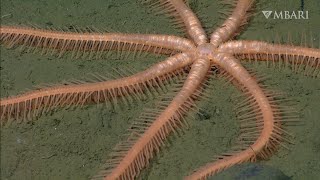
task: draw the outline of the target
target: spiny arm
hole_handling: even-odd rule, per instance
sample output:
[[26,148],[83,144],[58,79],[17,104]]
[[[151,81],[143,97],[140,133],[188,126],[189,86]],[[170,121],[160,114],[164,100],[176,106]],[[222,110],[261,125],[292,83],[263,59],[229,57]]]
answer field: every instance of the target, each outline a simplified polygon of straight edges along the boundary
[[201,25],[201,24],[198,18],[186,4],[183,0],[151,0],[147,1],[150,5],[161,10],[159,10],[175,18],[176,22],[174,23],[175,25],[184,27],[187,33],[193,40],[197,45],[199,45],[207,42],[207,37],[205,32]]
[[18,45],[27,46],[30,48],[40,48],[46,53],[57,51],[60,57],[65,51],[72,51],[77,58],[87,52],[91,55],[95,53],[100,55],[103,52],[111,50],[121,51],[147,51],[157,53],[179,52],[186,51],[194,47],[193,43],[187,39],[168,35],[146,34],[136,34],[114,33],[91,33],[87,32],[81,33],[77,32],[57,31],[22,27],[0,26],[0,43],[12,47]]
[[119,79],[107,81],[103,77],[101,82],[94,82],[92,83],[82,82],[74,84],[60,85],[35,90],[16,96],[5,98],[0,101],[1,106],[0,111],[0,115],[1,125],[12,119],[30,119],[54,108],[75,105],[81,105],[89,103],[98,103],[112,100],[116,102],[118,98],[128,98],[130,95],[137,98],[147,92],[152,90],[155,87],[161,87],[165,81],[171,78],[175,73],[181,73],[181,69],[193,63],[191,58],[188,54],[182,53],[174,56],[170,57],[165,61],[159,63],[140,73]]
[[[250,107],[254,107],[254,111],[246,115],[248,118],[241,120],[249,124],[241,129],[241,130],[245,136],[257,137],[257,139],[244,142],[245,146],[236,149],[232,152],[228,153],[224,156],[218,158],[215,162],[209,163],[195,171],[193,174],[185,178],[185,180],[202,180],[236,164],[249,161],[253,161],[257,158],[266,158],[274,151],[281,140],[281,137],[283,133],[281,128],[276,125],[279,123],[274,111],[272,102],[265,94],[265,93],[255,80],[240,63],[238,60],[227,54],[217,53],[212,60],[213,63],[218,65],[229,74],[242,86],[245,93],[249,95],[249,102],[251,102]],[[252,116],[256,118],[256,121],[251,122]]]
[[169,104],[163,104],[158,108],[153,111],[146,114],[131,128],[132,134],[125,143],[119,145],[115,150],[114,155],[98,175],[93,178],[94,179],[104,177],[105,180],[123,179],[124,180],[134,179],[139,174],[141,170],[147,166],[150,160],[154,156],[154,152],[158,151],[165,141],[170,133],[175,131],[184,124],[183,118],[186,112],[194,106],[194,102],[196,98],[199,98],[202,86],[210,68],[210,60],[198,59],[192,66],[188,76],[180,91],[171,99],[167,100]]
[[[274,44],[258,41],[254,41],[241,40],[237,41],[233,41],[227,42],[219,46],[219,51],[221,52],[230,53],[242,59],[256,60],[267,61],[271,61],[272,63],[281,61],[292,64],[292,69],[299,73],[300,69],[304,69],[305,73],[309,74],[313,76],[317,77],[320,69],[320,49],[310,48],[291,45],[279,44]],[[304,65],[309,68],[302,67]]]
[[221,26],[212,33],[210,39],[210,43],[211,43],[217,47],[222,43],[230,39],[234,36],[235,36],[240,27],[246,23],[249,15],[248,12],[254,2],[254,0],[239,0],[236,5],[230,17],[227,18]]

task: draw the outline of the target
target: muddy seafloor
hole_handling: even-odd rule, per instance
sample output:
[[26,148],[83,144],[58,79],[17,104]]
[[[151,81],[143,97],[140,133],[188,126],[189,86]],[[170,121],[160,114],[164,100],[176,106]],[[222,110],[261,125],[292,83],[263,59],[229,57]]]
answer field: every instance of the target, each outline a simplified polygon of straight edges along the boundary
[[[102,105],[94,105],[76,109],[61,110],[56,112],[51,112],[31,122],[14,123],[1,128],[1,179],[87,179],[95,174],[104,162],[116,143],[122,140],[126,130],[145,108],[153,106],[160,95],[156,95],[140,102],[134,102],[129,106],[121,104],[115,109],[111,109]],[[200,101],[201,114],[194,114],[195,119],[189,118],[189,129],[184,130],[179,136],[170,136],[167,145],[142,174],[140,179],[180,179],[196,168],[212,160],[214,156],[227,151],[234,145],[239,132],[239,125],[235,116],[236,112],[234,109],[240,93],[233,85],[227,85],[221,80],[214,78],[209,101]],[[101,0],[83,1],[76,0],[62,1],[42,1],[38,0],[28,1],[16,0],[12,1],[1,0],[1,20],[3,25],[19,25],[64,28],[93,26],[103,30],[136,33],[159,33],[181,35],[178,31],[171,27],[169,21],[163,16],[157,16],[150,12],[147,7],[131,0],[114,0],[105,1]],[[301,120],[299,125],[287,127],[287,130],[294,134],[293,145],[288,145],[289,151],[282,147],[270,160],[261,162],[279,169],[294,179],[317,179],[320,175],[320,143],[319,139],[320,115],[319,107],[320,91],[320,83],[317,79],[294,73],[287,68],[267,67],[263,62],[254,64],[245,64],[248,68],[256,70],[258,74],[269,77],[264,82],[269,88],[286,93],[289,98],[293,99]],[[1,97],[13,95],[39,84],[48,83],[56,83],[73,78],[80,79],[93,72],[103,75],[112,72],[113,68],[123,69],[128,67],[137,71],[145,69],[156,62],[163,60],[165,56],[148,55],[134,59],[130,56],[124,58],[113,56],[97,59],[72,59],[69,54],[59,58],[49,55],[40,55],[40,53],[22,52],[18,49],[8,50],[1,46]],[[312,40],[315,47],[319,44],[320,14],[320,3],[316,0],[304,1],[303,9],[309,11],[309,20],[279,20],[265,19],[261,12],[262,8],[266,10],[300,10],[301,1],[282,2],[277,0],[269,1],[264,0],[259,3],[257,13],[247,29],[239,38],[244,39],[255,39],[272,41],[277,36],[286,38],[289,32],[292,36],[292,40],[295,44],[299,44],[302,34],[307,34],[308,44]],[[192,0],[190,6],[204,19],[204,23],[209,31],[220,23],[222,19],[218,12],[225,8],[215,2],[208,0]],[[309,31],[313,33],[312,39]]]

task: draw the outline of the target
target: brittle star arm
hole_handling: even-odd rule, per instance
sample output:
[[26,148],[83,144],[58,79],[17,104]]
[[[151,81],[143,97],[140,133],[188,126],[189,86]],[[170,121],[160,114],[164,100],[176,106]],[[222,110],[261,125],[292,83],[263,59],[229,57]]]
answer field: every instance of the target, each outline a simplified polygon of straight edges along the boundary
[[248,18],[248,12],[253,4],[254,0],[239,0],[236,5],[236,6],[231,15],[231,16],[226,19],[222,25],[211,34],[210,41],[215,47],[217,47],[222,43],[227,41],[237,34],[235,33],[239,30],[239,26],[240,27],[246,23]]
[[140,95],[147,92],[154,87],[160,87],[163,83],[163,81],[168,80],[178,73],[185,67],[191,64],[192,60],[188,54],[184,53],[180,53],[171,57],[166,60],[154,65],[146,70],[137,74],[119,79],[113,80],[105,80],[102,77],[102,82],[85,83],[63,85],[64,84],[32,91],[19,95],[1,99],[0,118],[2,124],[6,123],[8,120],[17,119],[30,119],[34,116],[36,116],[54,108],[75,105],[82,105],[88,103],[98,103],[112,100],[116,101],[119,98],[125,98],[130,95],[139,98]]
[[58,51],[60,57],[65,51],[72,51],[74,56],[78,57],[84,53],[87,52],[91,54],[108,51],[108,50],[127,51],[147,51],[155,53],[168,53],[168,51],[181,52],[194,48],[194,44],[190,40],[172,35],[142,34],[109,33],[93,33],[83,32],[85,33],[62,31],[47,30],[32,28],[4,26],[0,26],[0,42],[10,47],[18,45],[40,48],[48,52],[52,49],[52,52]]
[[203,28],[202,27],[200,22],[196,15],[192,12],[192,10],[182,1],[184,0],[172,0],[170,1],[176,10],[178,14],[182,20],[186,28],[188,34],[194,41],[197,45],[200,45],[205,43],[209,40],[207,40],[207,36]]
[[173,16],[177,21],[177,23],[174,23],[178,25],[182,23],[187,33],[193,40],[197,45],[203,44],[207,42],[207,36],[203,28],[202,27],[200,22],[198,18],[186,4],[183,0],[154,0],[155,2],[151,5],[154,6],[159,7],[164,9],[164,13],[167,13]]
[[252,136],[257,133],[258,138],[254,142],[250,143],[249,147],[244,147],[244,149],[238,149],[233,152],[229,153],[225,156],[196,170],[193,174],[192,174],[184,179],[188,180],[192,180],[205,179],[209,176],[211,176],[233,165],[248,161],[254,160],[258,157],[266,157],[270,151],[270,149],[274,151],[274,145],[277,143],[269,143],[274,139],[282,134],[281,130],[276,126],[277,122],[273,111],[271,102],[259,86],[256,81],[247,71],[241,64],[238,60],[231,56],[227,54],[222,53],[212,54],[212,62],[220,67],[230,74],[237,82],[243,86],[246,92],[250,97],[250,101],[253,101],[253,107],[259,110],[259,115],[262,119],[258,119],[257,123],[260,126],[255,129],[262,129],[259,131],[252,131],[252,124],[249,129],[243,129]]
[[98,175],[92,179],[104,177],[105,180],[122,179],[133,179],[139,174],[141,170],[147,166],[150,160],[154,155],[154,153],[159,151],[160,147],[163,145],[169,134],[184,124],[183,116],[194,104],[194,99],[198,92],[211,67],[210,60],[206,59],[197,59],[192,66],[189,74],[187,78],[179,92],[173,98],[169,100],[168,105],[162,105],[161,108],[154,109],[154,111],[150,112],[140,119],[136,126],[132,128],[132,134],[125,143],[119,144],[110,160]]
[[310,67],[314,69],[313,74],[316,78],[317,72],[320,68],[320,51],[319,49],[303,47],[290,45],[276,44],[266,43],[268,42],[257,41],[239,40],[237,41],[232,41],[221,44],[217,51],[221,52],[230,53],[240,58],[245,59],[251,59],[265,61],[272,61],[274,64],[274,61],[284,61],[285,63],[289,63],[293,65],[293,70],[298,71],[301,67],[301,65],[305,65]]

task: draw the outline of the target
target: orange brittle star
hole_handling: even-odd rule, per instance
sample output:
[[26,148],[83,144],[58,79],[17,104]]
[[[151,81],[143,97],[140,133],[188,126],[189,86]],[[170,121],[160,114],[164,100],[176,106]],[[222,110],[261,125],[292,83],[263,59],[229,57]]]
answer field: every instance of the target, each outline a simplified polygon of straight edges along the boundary
[[[213,32],[208,38],[197,17],[183,0],[148,0],[152,6],[158,7],[175,18],[178,25],[182,25],[191,39],[168,35],[145,34],[60,32],[52,30],[42,30],[33,28],[1,26],[1,43],[11,47],[21,45],[43,49],[43,52],[56,51],[61,55],[67,51],[72,51],[77,57],[86,52],[90,55],[110,50],[139,52],[146,51],[154,53],[174,54],[165,60],[154,65],[146,70],[131,76],[108,81],[99,76],[100,82],[83,83],[79,82],[38,89],[19,95],[1,99],[1,109],[0,113],[2,125],[15,119],[29,119],[55,108],[65,106],[114,101],[119,98],[133,97],[139,99],[144,93],[152,88],[162,87],[164,82],[179,74],[189,66],[188,75],[179,91],[174,97],[166,102],[156,110],[144,114],[130,129],[131,133],[126,141],[118,145],[103,169],[93,178],[116,179],[133,179],[139,175],[140,171],[146,167],[151,159],[164,143],[168,135],[185,124],[184,117],[187,111],[195,107],[195,101],[205,95],[202,90],[206,88],[206,80],[213,67],[218,68],[235,81],[247,97],[242,106],[254,109],[243,114],[243,137],[251,140],[243,140],[245,145],[200,168],[185,179],[205,179],[233,165],[258,159],[264,159],[270,157],[277,148],[285,140],[284,136],[287,132],[282,129],[281,109],[277,107],[273,95],[263,89],[252,75],[245,69],[237,58],[244,59],[254,59],[258,61],[281,61],[291,64],[294,70],[306,67],[312,76],[318,77],[320,62],[320,50],[311,48],[288,45],[274,44],[258,41],[231,40],[237,33],[241,27],[247,23],[254,0],[239,0],[232,3],[235,7],[231,14],[218,29]],[[255,137],[254,141],[249,137]]]

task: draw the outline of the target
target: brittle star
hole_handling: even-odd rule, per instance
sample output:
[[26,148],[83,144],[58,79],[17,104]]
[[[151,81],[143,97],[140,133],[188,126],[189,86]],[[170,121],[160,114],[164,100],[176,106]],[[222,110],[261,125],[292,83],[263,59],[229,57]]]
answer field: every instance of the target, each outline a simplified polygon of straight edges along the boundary
[[101,81],[90,83],[76,82],[38,89],[19,95],[1,99],[1,125],[16,119],[27,120],[55,108],[73,105],[77,106],[90,103],[100,103],[106,101],[115,101],[119,98],[126,98],[131,97],[139,99],[142,95],[153,88],[161,88],[166,81],[178,75],[188,67],[188,74],[182,86],[173,98],[165,101],[155,110],[144,113],[136,123],[131,127],[128,139],[116,147],[115,151],[100,172],[92,178],[117,179],[135,179],[148,164],[154,153],[159,151],[169,134],[184,126],[184,119],[187,112],[195,107],[195,101],[204,96],[203,91],[206,87],[206,82],[213,67],[218,69],[236,82],[247,97],[243,103],[242,130],[243,146],[200,168],[185,179],[205,179],[233,165],[270,157],[285,140],[284,135],[288,133],[282,129],[281,123],[285,121],[281,116],[282,110],[273,98],[274,94],[267,92],[260,86],[255,78],[244,68],[239,59],[253,59],[257,61],[282,61],[292,65],[293,70],[298,71],[302,68],[310,75],[318,77],[320,64],[320,49],[278,44],[272,44],[260,41],[231,40],[248,21],[254,0],[241,0],[234,2],[234,10],[221,26],[208,37],[196,16],[183,0],[148,0],[153,7],[158,7],[176,19],[176,24],[184,27],[190,39],[169,35],[145,34],[61,32],[52,30],[44,30],[33,28],[1,26],[1,43],[11,47],[22,45],[42,49],[43,52],[56,51],[61,55],[67,51],[72,51],[76,57],[86,53],[91,55],[110,50],[139,52],[144,51],[155,53],[172,54],[169,58],[152,66],[148,69],[134,75],[113,80],[106,81],[104,77],[97,77]]

